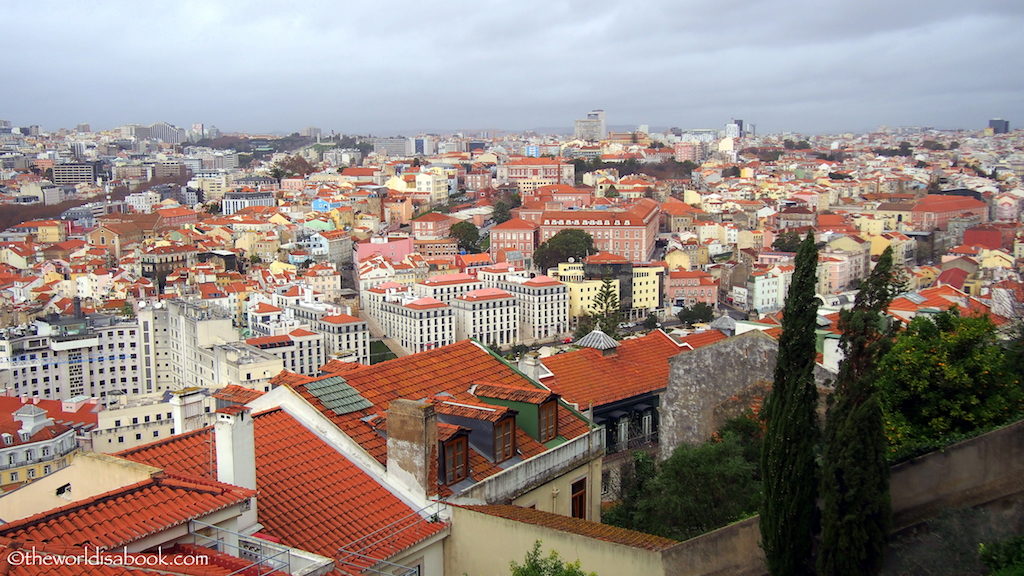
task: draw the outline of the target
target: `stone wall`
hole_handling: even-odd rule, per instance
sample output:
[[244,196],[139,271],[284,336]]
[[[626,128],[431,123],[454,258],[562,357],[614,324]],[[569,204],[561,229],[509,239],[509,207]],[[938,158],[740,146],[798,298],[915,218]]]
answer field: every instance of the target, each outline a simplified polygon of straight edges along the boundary
[[[749,403],[743,404],[737,400],[757,402],[773,380],[778,347],[777,341],[760,331],[751,331],[695,350],[679,354],[671,359],[669,381],[659,407],[661,459],[667,458],[677,446],[684,443],[695,444],[704,442],[729,418],[740,415]],[[825,385],[833,376],[817,365],[815,375],[821,401],[820,415],[824,415]]]

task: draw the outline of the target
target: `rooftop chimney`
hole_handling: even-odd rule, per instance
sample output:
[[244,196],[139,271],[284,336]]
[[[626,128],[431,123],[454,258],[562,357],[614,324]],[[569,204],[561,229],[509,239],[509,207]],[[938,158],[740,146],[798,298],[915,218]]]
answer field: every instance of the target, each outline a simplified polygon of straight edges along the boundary
[[437,490],[437,437],[436,416],[433,405],[424,402],[402,399],[396,399],[390,403],[387,413],[387,476],[422,498],[435,495]]
[[533,381],[539,382],[540,378],[540,367],[539,354],[534,351],[523,353],[518,362],[518,369]]
[[214,428],[216,445],[217,473],[218,481],[250,489],[256,489],[255,445],[253,420],[250,407],[240,405],[232,405],[217,410]]
[[204,417],[203,400],[205,396],[200,388],[187,388],[182,390],[173,391],[170,400],[174,428],[172,433],[179,434],[192,431],[208,424]]

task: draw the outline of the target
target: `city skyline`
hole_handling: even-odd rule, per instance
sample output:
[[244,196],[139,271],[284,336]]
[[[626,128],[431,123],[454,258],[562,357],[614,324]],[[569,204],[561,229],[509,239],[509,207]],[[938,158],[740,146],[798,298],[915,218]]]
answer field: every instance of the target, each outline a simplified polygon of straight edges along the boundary
[[638,125],[719,128],[734,117],[756,123],[759,133],[825,133],[870,131],[880,125],[980,129],[992,118],[1005,118],[1018,127],[1024,80],[998,64],[1024,47],[1016,31],[1024,21],[1024,6],[997,2],[859,3],[824,9],[818,4],[796,0],[755,6],[723,6],[706,2],[650,3],[638,8],[609,2],[544,4],[502,5],[486,11],[464,4],[443,4],[419,11],[411,4],[389,5],[389,9],[313,2],[294,12],[278,2],[252,6],[229,2],[142,5],[114,2],[98,5],[13,3],[6,6],[10,21],[47,24],[11,27],[9,41],[13,49],[2,116],[18,125],[38,124],[49,130],[88,122],[94,129],[166,121],[185,127],[199,121],[228,132],[289,132],[316,125],[329,132],[389,134],[488,128],[513,131],[570,126],[594,107],[607,110],[609,126]]

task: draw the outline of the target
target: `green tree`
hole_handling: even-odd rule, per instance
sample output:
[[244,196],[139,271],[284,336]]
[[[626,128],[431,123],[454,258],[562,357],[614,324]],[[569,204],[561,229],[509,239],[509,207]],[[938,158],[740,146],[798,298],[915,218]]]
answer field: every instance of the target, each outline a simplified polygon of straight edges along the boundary
[[874,385],[878,360],[891,341],[892,334],[883,329],[885,311],[900,288],[893,264],[891,246],[883,252],[868,278],[861,283],[853,308],[840,313],[841,346],[843,356],[825,428],[822,461],[821,495],[822,499],[821,540],[818,552],[818,572],[820,576],[865,575],[879,574],[891,524],[887,446],[881,409]]
[[616,198],[620,196],[620,195],[615,186],[612,185],[605,191],[604,196],[607,198]]
[[659,322],[659,318],[653,313],[649,313],[643,322],[644,329],[653,330],[658,328]]
[[575,339],[579,339],[588,334],[596,328],[598,327],[596,319],[592,316],[588,314],[583,314],[578,318],[576,327],[573,334]]
[[595,253],[596,249],[591,235],[583,230],[579,229],[563,229],[537,247],[533,256],[534,262],[541,271],[545,271],[550,268],[571,258],[579,260],[590,254]]
[[563,561],[557,551],[551,551],[547,557],[541,556],[541,543],[538,539],[534,544],[533,548],[527,552],[523,564],[513,561],[510,565],[511,576],[596,576],[596,573],[583,571],[579,560],[567,563]]
[[710,322],[714,317],[714,309],[708,304],[702,302],[698,302],[690,307],[684,307],[677,312],[677,317],[681,323],[687,326],[691,326],[696,323],[705,322]]
[[658,465],[644,452],[634,452],[631,466],[626,466],[620,493],[622,499],[603,516],[606,523],[679,540],[684,540],[753,514],[756,510],[760,499],[759,466],[761,431],[759,424],[748,415],[729,421],[715,438],[701,445],[680,445],[667,460]]
[[457,242],[459,248],[470,253],[478,253],[480,239],[479,230],[473,223],[466,221],[461,221],[452,225],[450,229],[450,234]]
[[622,313],[617,289],[611,278],[605,278],[597,293],[594,297],[591,306],[591,314],[596,323],[596,327],[609,336],[618,339],[618,326],[622,319]]
[[892,347],[879,361],[877,383],[890,444],[895,448],[905,445],[934,443],[949,437],[1004,423],[1024,412],[1024,395],[1021,372],[1011,372],[1012,364],[1007,360],[1005,348],[998,343],[996,327],[988,316],[961,316],[957,308],[933,315],[918,315],[896,338]]
[[773,388],[767,399],[763,414],[767,425],[762,455],[762,476],[763,488],[760,525],[763,545],[770,573],[774,576],[799,576],[814,574],[813,543],[817,529],[817,470],[815,453],[819,435],[816,412],[817,394],[813,373],[816,357],[815,336],[818,302],[815,296],[817,260],[817,250],[813,235],[809,233],[797,251],[795,270],[785,303]]
[[796,252],[800,245],[801,241],[799,234],[796,232],[791,230],[787,230],[780,233],[774,240],[772,245],[773,249],[783,252]]
[[721,176],[724,178],[731,178],[739,177],[741,173],[740,167],[736,166],[731,166],[726,168],[721,171]]
[[511,219],[511,208],[510,204],[504,201],[498,201],[494,206],[492,214],[492,219],[498,224],[503,223]]

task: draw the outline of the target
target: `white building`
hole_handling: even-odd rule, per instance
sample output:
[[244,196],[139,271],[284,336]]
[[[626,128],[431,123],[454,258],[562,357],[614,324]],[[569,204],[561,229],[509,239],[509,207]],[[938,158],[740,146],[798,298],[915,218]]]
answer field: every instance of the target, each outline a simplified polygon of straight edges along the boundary
[[369,365],[370,361],[369,343],[370,337],[367,323],[359,318],[346,314],[336,314],[322,317],[314,325],[314,329],[326,335],[326,350],[329,357],[335,357],[343,359],[351,359],[356,362]]
[[299,328],[283,335],[267,336],[247,339],[246,344],[257,348],[281,359],[284,368],[293,372],[310,376],[319,374],[320,369],[326,362],[325,338],[323,334]]
[[148,392],[140,367],[143,350],[140,344],[140,330],[137,322],[119,317],[95,314],[86,316],[52,316],[45,319],[37,319],[34,324],[0,331],[0,387],[10,388],[15,395],[65,400],[78,396],[105,397],[111,392],[134,393]]
[[431,297],[424,297],[417,299],[403,299],[398,296],[391,296],[380,303],[379,322],[384,332],[396,341],[408,352],[415,353],[454,343],[454,318],[453,309],[443,302]]
[[515,297],[510,293],[497,288],[481,288],[456,297],[452,302],[455,318],[455,340],[473,338],[487,345],[495,345],[501,348],[510,347],[519,341],[519,315]]
[[435,276],[413,285],[413,294],[419,297],[433,298],[447,304],[451,303],[454,298],[464,295],[472,291],[484,288],[484,284],[469,274],[455,273]]
[[519,338],[523,341],[546,341],[569,332],[569,288],[563,283],[547,276],[528,277],[523,271],[518,271],[511,267],[497,266],[480,271],[479,278],[489,287],[499,288],[512,294],[516,299],[519,316]]
[[161,198],[160,194],[151,190],[150,191],[131,193],[124,198],[126,203],[135,213],[148,213],[152,212],[154,206],[160,202]]

